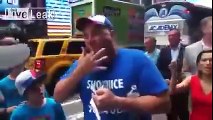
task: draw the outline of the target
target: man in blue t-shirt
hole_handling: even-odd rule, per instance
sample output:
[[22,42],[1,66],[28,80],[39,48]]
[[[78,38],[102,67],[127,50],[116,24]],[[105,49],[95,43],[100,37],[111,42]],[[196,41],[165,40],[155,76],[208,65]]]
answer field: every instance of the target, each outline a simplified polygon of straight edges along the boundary
[[30,55],[30,48],[26,49],[26,53],[23,57],[23,61],[22,61],[17,65],[12,67],[12,69],[10,71],[9,75],[0,80],[0,90],[2,94],[1,93],[0,102],[0,108],[5,110],[0,112],[3,114],[8,117],[4,117],[4,120],[8,120],[12,112],[16,107],[24,101],[24,97],[23,97],[19,95],[17,90],[15,86],[15,80],[16,78],[24,69],[25,64],[28,59],[28,58]]
[[151,113],[158,113],[167,112],[170,107],[170,101],[168,91],[168,87],[160,73],[151,61],[143,52],[136,50],[122,49],[116,48],[115,39],[114,41],[115,36],[111,22],[104,16],[99,15],[87,18],[82,18],[77,21],[77,28],[84,33],[86,48],[84,48],[81,56],[78,61],[74,63],[66,73],[62,77],[56,86],[54,96],[57,101],[62,102],[71,95],[72,95],[76,92],[80,93],[84,109],[84,120],[136,120],[138,119],[143,120],[151,120]]
[[66,120],[63,110],[60,104],[55,102],[55,100],[50,98],[44,98],[44,95],[43,82],[46,78],[46,74],[40,73],[42,72],[37,72],[33,70],[26,70],[18,75],[15,82],[16,87],[20,95],[26,98],[26,102],[18,106],[17,107],[13,112],[11,116],[10,120]]

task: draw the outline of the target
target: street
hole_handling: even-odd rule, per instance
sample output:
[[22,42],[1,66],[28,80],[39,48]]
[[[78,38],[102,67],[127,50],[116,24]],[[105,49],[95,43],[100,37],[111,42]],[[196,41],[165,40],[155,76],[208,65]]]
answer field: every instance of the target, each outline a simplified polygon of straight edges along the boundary
[[83,113],[83,109],[81,101],[79,97],[77,96],[75,96],[73,97],[62,104],[63,109],[67,118],[67,120],[83,120],[83,115],[84,117]]

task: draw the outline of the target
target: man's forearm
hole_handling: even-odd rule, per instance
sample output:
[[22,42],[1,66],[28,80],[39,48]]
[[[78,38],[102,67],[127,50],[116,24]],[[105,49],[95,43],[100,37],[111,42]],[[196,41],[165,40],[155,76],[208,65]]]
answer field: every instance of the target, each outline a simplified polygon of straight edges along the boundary
[[176,91],[177,80],[178,76],[177,72],[173,73],[172,73],[170,81],[169,88],[170,88],[169,91],[170,94],[174,94]]
[[77,67],[76,71],[75,69],[71,76],[64,80],[58,82],[55,88],[54,95],[55,100],[58,102],[62,102],[66,99],[72,94],[74,94],[74,93],[77,88],[76,88],[78,85],[81,79],[83,78],[84,74],[85,73],[83,73],[81,68]]
[[164,93],[164,95],[160,96],[143,96],[136,98],[131,98],[117,97],[117,101],[118,105],[119,108],[124,110],[137,112],[141,113],[146,112],[155,114],[156,113],[162,113],[169,112],[171,106],[169,94],[168,93]]

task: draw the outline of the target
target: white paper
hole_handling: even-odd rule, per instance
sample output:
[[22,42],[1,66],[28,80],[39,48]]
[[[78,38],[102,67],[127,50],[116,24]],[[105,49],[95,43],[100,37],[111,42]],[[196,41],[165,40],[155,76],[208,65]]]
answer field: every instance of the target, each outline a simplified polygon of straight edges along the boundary
[[91,105],[94,113],[95,113],[97,120],[101,120],[101,117],[97,108],[97,106],[96,106],[94,101],[93,98],[92,98],[90,102]]
[[[94,113],[95,113],[97,120],[101,120],[101,116],[100,115],[97,107],[95,103],[93,97],[90,102],[90,104],[92,108]],[[95,87],[93,86],[91,86],[91,92],[92,90],[93,94],[96,94],[95,89]]]

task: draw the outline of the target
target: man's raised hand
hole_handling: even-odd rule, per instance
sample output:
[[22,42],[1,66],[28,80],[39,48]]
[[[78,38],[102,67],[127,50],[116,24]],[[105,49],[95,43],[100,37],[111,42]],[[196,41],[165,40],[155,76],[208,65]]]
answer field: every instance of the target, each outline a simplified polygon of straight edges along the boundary
[[95,53],[94,51],[90,51],[89,53],[86,53],[85,48],[82,47],[82,53],[78,61],[78,65],[82,70],[85,74],[89,74],[88,73],[93,71],[94,70],[105,70],[108,68],[104,66],[101,66],[101,63],[109,57],[105,56],[104,55],[105,48],[100,49],[99,51]]

